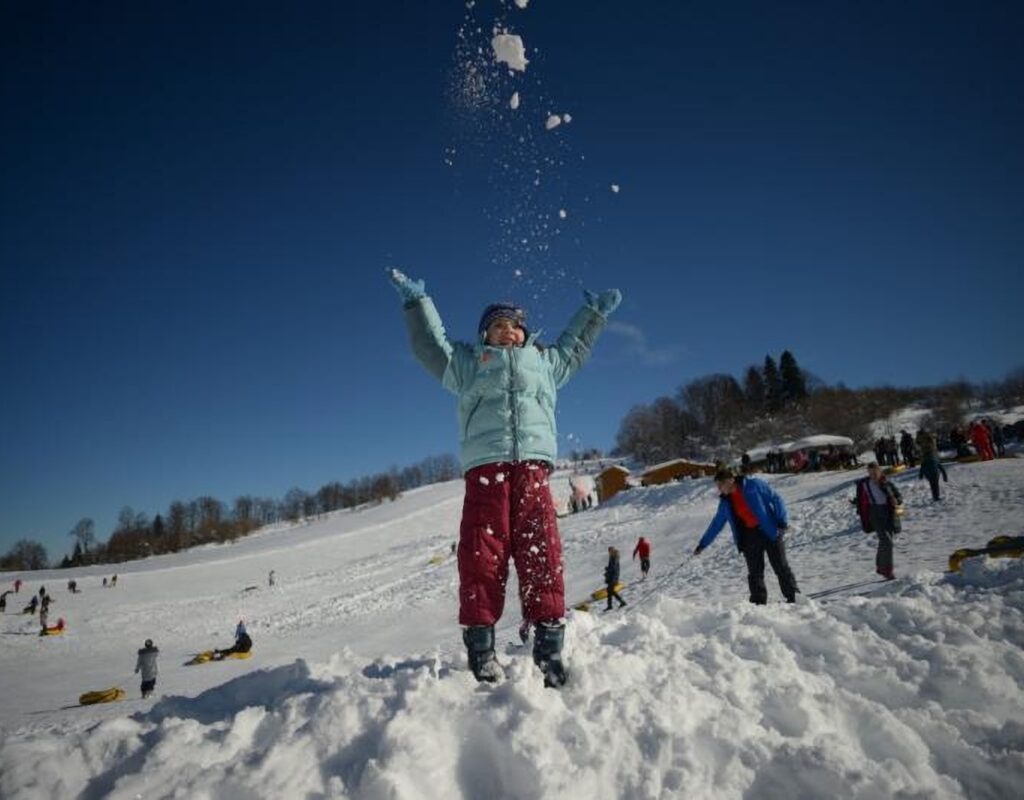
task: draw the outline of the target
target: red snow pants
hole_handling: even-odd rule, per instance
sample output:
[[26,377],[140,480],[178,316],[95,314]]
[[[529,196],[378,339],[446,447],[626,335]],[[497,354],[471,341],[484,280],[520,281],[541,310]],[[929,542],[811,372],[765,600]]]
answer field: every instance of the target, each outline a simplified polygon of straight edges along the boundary
[[565,608],[562,552],[556,517],[548,482],[550,468],[546,463],[530,461],[486,464],[472,469],[465,474],[465,493],[458,552],[460,610],[459,623],[463,625],[494,625],[502,615],[510,556],[515,561],[523,617],[527,622],[554,621],[564,616]]

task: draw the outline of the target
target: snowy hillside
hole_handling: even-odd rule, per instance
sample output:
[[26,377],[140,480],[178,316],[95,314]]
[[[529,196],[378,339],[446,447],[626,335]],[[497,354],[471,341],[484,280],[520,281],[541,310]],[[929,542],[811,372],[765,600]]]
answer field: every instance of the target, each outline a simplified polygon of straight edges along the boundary
[[[267,532],[239,542],[120,566],[118,587],[101,589],[99,567],[42,574],[69,631],[61,637],[38,638],[34,620],[16,613],[41,581],[32,574],[3,617],[0,794],[3,798],[134,797],[569,798],[585,797],[1014,797],[1024,786],[1024,561],[971,561],[963,576],[942,575],[950,551],[1024,530],[1024,459],[953,466],[939,504],[912,472],[896,477],[908,505],[891,584],[873,581],[873,538],[861,533],[850,505],[852,473],[768,477],[790,507],[789,555],[804,594],[797,606],[782,605],[769,571],[769,606],[747,605],[745,571],[726,532],[697,560],[688,556],[714,511],[714,487],[706,480],[627,491],[606,505],[562,519],[569,600],[582,599],[599,584],[609,543],[623,550],[625,578],[639,577],[629,554],[641,533],[653,543],[653,575],[626,590],[627,613],[572,613],[567,644],[571,681],[562,691],[545,690],[526,650],[512,646],[518,618],[514,584],[499,635],[510,678],[498,687],[479,687],[465,669],[456,617],[456,573],[449,549],[457,534],[462,491],[459,481],[412,491],[393,503]],[[252,660],[184,667],[194,652],[228,644],[238,618],[245,617],[256,646]],[[150,636],[162,650],[156,699],[139,701],[134,652]],[[116,685],[128,690],[128,701],[78,708],[79,693]],[[83,593],[70,595],[63,586],[76,576]]]

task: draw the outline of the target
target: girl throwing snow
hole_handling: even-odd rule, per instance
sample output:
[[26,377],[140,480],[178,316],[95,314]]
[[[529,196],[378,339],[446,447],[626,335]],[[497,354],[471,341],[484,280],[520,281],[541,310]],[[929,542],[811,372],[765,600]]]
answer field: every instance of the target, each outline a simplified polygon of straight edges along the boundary
[[594,342],[622,298],[614,288],[596,296],[586,292],[586,301],[553,346],[541,346],[525,326],[525,311],[511,303],[490,304],[481,315],[475,344],[449,341],[438,313],[421,280],[412,280],[396,269],[388,275],[401,296],[413,352],[427,371],[458,397],[461,465],[466,483],[458,550],[460,621],[471,669],[479,681],[495,682],[504,675],[494,653],[494,627],[503,612],[509,557],[516,563],[524,619],[535,627],[533,658],[544,675],[546,686],[561,686],[566,679],[562,656],[565,605],[561,545],[548,480],[556,455],[555,405],[557,392],[589,357]]

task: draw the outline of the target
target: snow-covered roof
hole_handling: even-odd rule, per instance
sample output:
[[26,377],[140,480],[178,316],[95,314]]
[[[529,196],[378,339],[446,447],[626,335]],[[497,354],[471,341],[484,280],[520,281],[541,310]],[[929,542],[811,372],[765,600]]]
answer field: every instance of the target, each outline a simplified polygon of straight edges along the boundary
[[790,453],[809,448],[822,447],[826,448],[831,445],[837,447],[852,447],[854,443],[852,439],[843,436],[820,434],[806,437],[793,441],[757,446],[746,451],[752,462],[764,461],[769,451],[780,451],[784,453]]
[[787,453],[796,452],[800,450],[812,448],[825,448],[829,446],[842,447],[853,447],[854,443],[851,438],[843,436],[821,434],[802,438],[784,445],[781,449]]
[[705,467],[713,467],[714,465],[710,463],[694,461],[687,459],[680,458],[666,461],[648,467],[644,470],[644,474],[656,471],[676,465],[689,465]]
[[613,465],[606,466],[602,471],[602,473],[614,470],[622,472],[628,475],[631,474],[630,470],[620,465]]

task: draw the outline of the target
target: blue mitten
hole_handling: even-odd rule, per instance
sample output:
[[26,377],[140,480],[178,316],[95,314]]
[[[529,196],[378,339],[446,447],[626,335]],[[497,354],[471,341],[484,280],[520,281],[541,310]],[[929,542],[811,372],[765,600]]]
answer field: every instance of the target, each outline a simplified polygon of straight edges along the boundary
[[603,315],[607,316],[613,312],[621,302],[622,297],[621,292],[617,289],[610,289],[602,292],[598,295],[594,295],[592,292],[585,290],[586,301],[589,306]]
[[413,280],[397,269],[391,268],[386,271],[391,282],[400,295],[404,303],[414,302],[426,296],[425,289],[424,280]]

